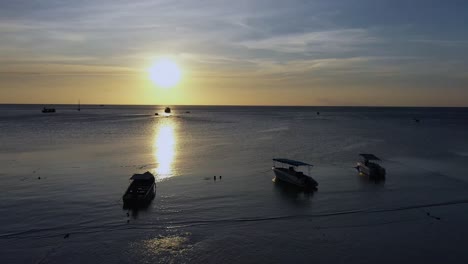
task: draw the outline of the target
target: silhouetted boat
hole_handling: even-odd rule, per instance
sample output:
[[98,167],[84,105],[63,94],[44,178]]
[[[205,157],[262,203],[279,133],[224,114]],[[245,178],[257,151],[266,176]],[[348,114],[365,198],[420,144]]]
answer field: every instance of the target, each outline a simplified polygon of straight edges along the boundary
[[155,190],[156,186],[155,181],[155,177],[150,172],[146,172],[143,174],[135,174],[129,179],[133,181],[132,182],[127,189],[124,195],[123,194],[123,199],[124,205],[136,205],[148,203],[155,197]]
[[[303,166],[307,166],[309,170],[308,174],[310,174],[310,168],[313,165],[298,161],[281,158],[276,158],[272,160],[275,162],[273,168],[272,168],[275,174],[275,179],[295,185],[304,188],[315,188],[318,186],[318,182],[311,177],[305,174],[301,171],[296,170],[297,167]],[[292,165],[288,167],[290,168],[278,167],[276,166],[276,162],[283,164]]]
[[48,108],[44,107],[42,110],[42,113],[55,113],[56,112],[55,108]]
[[168,107],[166,107],[164,111],[166,113],[171,113],[171,109]]
[[370,161],[380,161],[380,159],[374,155],[372,154],[359,154],[363,159],[363,161],[358,162],[356,168],[360,174],[361,173],[362,173],[369,176],[369,177],[376,178],[385,178],[386,172],[386,170],[378,164]]
[[80,111],[81,111],[81,106],[80,101],[79,99],[78,106],[77,110]]

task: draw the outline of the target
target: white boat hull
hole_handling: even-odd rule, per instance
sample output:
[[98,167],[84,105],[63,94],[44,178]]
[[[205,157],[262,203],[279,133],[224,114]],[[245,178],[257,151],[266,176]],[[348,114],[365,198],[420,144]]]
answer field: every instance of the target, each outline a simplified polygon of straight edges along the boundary
[[313,188],[317,186],[318,184],[316,181],[309,176],[305,175],[303,175],[299,177],[294,174],[289,173],[285,170],[282,170],[279,168],[272,167],[275,174],[275,179],[278,180],[285,182],[304,188]]

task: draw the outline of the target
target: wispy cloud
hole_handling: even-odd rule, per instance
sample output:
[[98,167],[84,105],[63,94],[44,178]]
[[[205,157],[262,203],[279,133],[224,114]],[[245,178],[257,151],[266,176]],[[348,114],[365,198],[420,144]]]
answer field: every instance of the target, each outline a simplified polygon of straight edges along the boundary
[[367,44],[377,42],[378,38],[371,36],[365,29],[342,29],[340,30],[334,30],[315,32],[298,33],[294,34],[288,34],[277,36],[273,36],[265,39],[244,41],[244,42],[239,43],[251,49],[264,49],[279,52],[301,53],[314,52],[340,52],[361,49]]
[[451,40],[433,39],[429,39],[420,38],[416,39],[412,39],[408,40],[408,41],[416,43],[428,44],[442,46],[452,47],[457,46],[461,46],[466,47],[468,44],[468,40]]

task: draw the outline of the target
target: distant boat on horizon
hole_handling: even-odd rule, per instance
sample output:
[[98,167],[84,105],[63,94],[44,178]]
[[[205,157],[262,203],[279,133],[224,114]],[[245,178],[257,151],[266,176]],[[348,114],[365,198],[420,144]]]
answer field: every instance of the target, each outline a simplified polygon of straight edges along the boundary
[[167,107],[166,107],[164,111],[164,112],[169,114],[170,112],[171,114],[171,108]]
[[42,110],[42,113],[55,113],[56,112],[55,108],[48,108],[44,107]]
[[80,111],[81,111],[81,106],[80,101],[79,99],[78,106],[77,110]]

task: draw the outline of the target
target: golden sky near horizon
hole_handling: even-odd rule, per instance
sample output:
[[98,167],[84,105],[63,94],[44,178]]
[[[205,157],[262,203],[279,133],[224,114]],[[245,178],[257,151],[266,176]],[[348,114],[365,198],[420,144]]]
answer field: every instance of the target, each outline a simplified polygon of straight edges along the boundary
[[362,88],[350,89],[340,89],[334,88],[332,93],[325,88],[315,88],[309,89],[305,92],[300,88],[279,88],[275,92],[270,91],[271,87],[260,80],[256,86],[254,82],[235,81],[226,83],[224,79],[204,80],[184,80],[179,84],[169,89],[163,89],[155,86],[144,78],[136,76],[104,76],[83,77],[79,76],[67,77],[46,75],[42,76],[22,77],[21,82],[2,89],[0,93],[1,103],[48,104],[75,104],[79,99],[84,104],[104,104],[179,105],[315,105],[360,106],[364,105],[391,106],[465,106],[465,99],[455,94],[447,94],[441,99],[437,94],[421,96],[417,95],[412,96],[408,95],[408,89],[392,89],[387,93],[366,96],[366,93],[372,93],[372,89],[367,90]]

